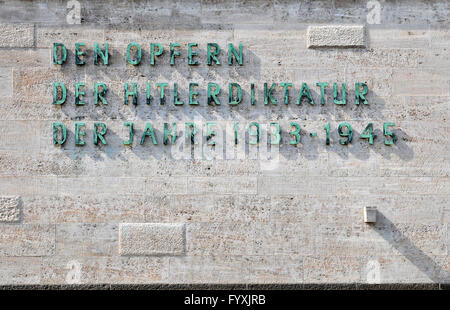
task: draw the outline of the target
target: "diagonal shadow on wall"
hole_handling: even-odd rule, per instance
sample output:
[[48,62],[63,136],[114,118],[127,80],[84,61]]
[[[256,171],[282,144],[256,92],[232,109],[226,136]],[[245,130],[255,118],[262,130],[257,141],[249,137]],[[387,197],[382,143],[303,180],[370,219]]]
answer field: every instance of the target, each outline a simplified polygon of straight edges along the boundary
[[380,212],[378,210],[377,217],[377,222],[374,228],[377,233],[382,237],[407,259],[429,278],[431,280],[435,283],[450,283],[450,273],[437,263],[429,256],[425,254],[422,250],[415,246],[413,242],[398,229],[396,225],[392,222]]

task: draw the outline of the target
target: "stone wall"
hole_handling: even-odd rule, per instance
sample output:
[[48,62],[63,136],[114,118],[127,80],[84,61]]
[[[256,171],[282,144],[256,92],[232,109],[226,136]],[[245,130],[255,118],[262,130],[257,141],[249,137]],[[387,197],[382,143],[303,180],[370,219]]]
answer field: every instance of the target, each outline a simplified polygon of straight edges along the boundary
[[[449,97],[450,93],[450,2],[445,0],[427,1],[270,1],[79,1],[81,17],[78,21],[72,2],[42,1],[2,1],[0,12],[0,284],[47,284],[236,283],[449,283],[450,159]],[[277,160],[268,162],[251,156],[253,145],[245,144],[248,152],[243,158],[181,159],[175,155],[173,146],[162,144],[163,122],[178,123],[182,139],[185,121],[212,121],[244,124],[279,122],[283,131]],[[167,102],[163,106],[155,99],[146,105],[145,82],[169,82]],[[278,105],[264,104],[263,84],[292,82],[289,105],[284,104],[284,91],[278,87],[273,93]],[[245,50],[243,66],[227,64],[227,43],[237,46],[241,41]],[[139,90],[138,106],[123,104],[123,83],[137,81]],[[110,65],[93,65],[94,43],[109,43]],[[140,66],[126,64],[126,47],[131,41],[141,44],[143,52]],[[207,104],[206,83],[215,81],[222,86],[221,106]],[[206,64],[206,45],[212,41],[222,47],[221,66]],[[234,107],[227,103],[228,82],[237,82],[243,87],[243,101]],[[93,145],[93,122],[103,122],[108,126],[107,145]],[[65,65],[53,65],[52,50],[54,41],[64,43],[69,52]],[[68,139],[63,146],[54,146],[52,122],[67,124]],[[334,105],[332,84],[348,83],[348,104]],[[94,83],[101,82],[108,84],[108,105],[94,105]],[[353,141],[348,145],[340,145],[337,126],[344,121],[353,125]],[[54,106],[52,85],[55,81],[67,84],[67,102]],[[368,104],[355,105],[354,83],[365,82],[369,89]],[[150,137],[143,145],[138,144],[146,122],[153,122],[159,145],[152,145]],[[86,145],[81,147],[74,144],[74,122],[86,122]],[[297,122],[302,126],[301,144],[290,146],[289,122]],[[304,81],[309,85],[315,104],[294,102]],[[75,106],[75,82],[86,82],[86,106]],[[78,67],[74,61],[75,42],[86,43],[86,64]],[[187,43],[198,42],[199,66],[188,66]],[[393,145],[384,145],[383,122],[396,123],[391,129],[399,140]],[[150,66],[150,43],[162,43],[165,51],[154,66]],[[199,82],[199,105],[188,105],[189,82]],[[377,206],[377,224],[363,223],[363,207]],[[372,145],[358,137],[370,121],[377,136]],[[181,43],[181,54],[175,66],[170,66],[169,43]],[[129,136],[125,121],[133,121],[136,129],[134,143],[129,147],[122,143]],[[182,106],[173,106],[173,83],[179,83]],[[328,82],[325,104],[321,106],[319,82]],[[330,122],[331,144],[326,146],[324,126]],[[250,102],[250,82],[256,85],[254,106]]]

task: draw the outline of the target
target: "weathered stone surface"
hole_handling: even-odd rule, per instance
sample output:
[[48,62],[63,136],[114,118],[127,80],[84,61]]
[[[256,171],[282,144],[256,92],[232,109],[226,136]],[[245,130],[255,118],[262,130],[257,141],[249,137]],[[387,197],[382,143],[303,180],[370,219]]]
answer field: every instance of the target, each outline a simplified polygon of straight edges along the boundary
[[433,96],[450,96],[449,78],[450,68],[443,68],[429,69],[417,71],[418,70],[395,70],[393,73],[393,95],[414,96],[422,96],[426,95]]
[[17,222],[21,220],[21,201],[20,197],[0,197],[0,222]]
[[12,95],[12,70],[9,68],[1,68],[0,71],[0,83],[2,86],[0,89],[0,96],[5,97],[11,97]]
[[246,282],[253,284],[269,284],[282,283],[291,284],[302,283],[304,280],[304,256],[292,255],[266,255],[258,256],[247,256],[243,257],[243,263],[246,276],[247,274]]
[[51,61],[51,48],[40,48],[38,49],[4,49],[0,50],[0,67],[11,67],[15,68],[22,67],[46,67],[50,65]]
[[[289,283],[293,285],[340,283],[351,288],[365,287],[355,283],[381,282],[399,288],[398,283],[426,283],[438,288],[440,283],[449,283],[450,165],[449,125],[450,83],[449,28],[450,4],[447,0],[380,1],[380,19],[376,21],[376,10],[367,0],[315,1],[142,1],[81,1],[81,24],[69,24],[67,2],[11,0],[0,5],[0,197],[21,197],[21,202],[0,199],[0,284],[46,284],[69,285],[75,280],[82,284],[208,283],[254,285]],[[162,144],[163,122],[176,122],[180,142],[185,137],[184,121],[202,121],[202,134],[207,120],[220,124],[239,122],[242,142],[250,121],[281,123],[282,132],[276,160],[259,159],[255,145],[246,145],[247,158],[182,157],[175,147]],[[284,90],[277,86],[272,95],[279,104],[264,104],[263,83],[293,82],[289,92],[289,105],[284,104]],[[228,65],[227,43],[244,44],[244,66]],[[126,46],[133,41],[142,46],[142,63],[136,67],[126,63]],[[93,64],[94,43],[109,43],[109,66]],[[123,83],[137,82],[139,95],[137,106],[123,104]],[[61,106],[52,105],[52,85],[55,81],[67,84],[67,101]],[[67,62],[62,66],[52,64],[52,43],[63,42],[68,49]],[[235,81],[243,87],[243,101],[237,106],[228,105],[227,85]],[[93,144],[93,125],[100,121],[108,125],[107,146]],[[53,145],[52,122],[67,124],[67,142],[62,146]],[[217,82],[221,87],[220,106],[207,106],[207,82]],[[337,127],[345,121],[353,126],[353,141],[348,145],[340,145]],[[333,83],[347,83],[347,105],[335,105],[333,95]],[[108,105],[94,105],[94,83],[106,82]],[[206,65],[208,42],[219,43],[221,65]],[[152,122],[159,145],[139,144],[146,122]],[[85,147],[74,146],[74,122],[86,122]],[[367,104],[355,105],[354,83],[368,84]],[[375,225],[364,224],[361,209],[375,205],[380,215]],[[383,125],[390,121],[399,140],[392,146],[384,145]],[[308,84],[315,104],[295,104],[303,82]],[[187,105],[189,82],[199,82],[199,106]],[[86,43],[86,65],[76,66],[74,54],[76,42]],[[85,106],[75,106],[75,82],[86,82]],[[188,66],[187,43],[198,42],[198,66]],[[301,125],[301,142],[296,146],[290,145],[291,120]],[[150,65],[150,43],[162,43],[165,53],[157,57],[155,66]],[[359,137],[368,123],[373,123],[375,138],[373,146]],[[159,104],[156,82],[169,82],[165,105]],[[175,66],[170,66],[170,42],[181,44]],[[134,122],[134,142],[129,146],[122,144],[128,137],[127,121]],[[183,106],[174,106],[173,93],[176,81]],[[324,105],[320,104],[319,82],[327,82]],[[146,105],[146,82],[152,84],[152,104]],[[250,83],[255,83],[255,106],[250,105]],[[330,145],[325,145],[325,124],[330,123]],[[192,151],[199,155],[206,140],[204,136]],[[260,145],[268,141],[264,126]],[[376,261],[379,265],[379,278],[374,274]],[[80,278],[74,273],[79,266]]]
[[41,284],[41,265],[42,257],[1,257],[0,280],[0,285],[12,285]]
[[186,235],[187,243],[186,250],[189,255],[197,255],[201,256],[212,255],[226,255],[230,253],[234,255],[248,255],[254,253],[254,247],[253,242],[254,238],[253,233],[253,226],[246,223],[239,222],[233,223],[225,223],[218,222],[214,223],[191,223],[187,224]]
[[396,29],[392,29],[391,27],[369,26],[368,29],[368,35],[370,42],[370,48],[398,48],[402,49],[417,48],[423,48],[430,45],[430,30],[426,27],[420,27],[414,26],[400,27]]
[[106,284],[104,283],[119,284],[123,283],[132,284],[161,283],[167,282],[169,262],[169,257],[125,257],[113,256],[109,257],[103,256],[78,257],[68,256],[54,256],[43,258],[41,266],[41,283],[52,284]]
[[309,26],[307,32],[307,44],[308,48],[325,47],[365,47],[365,30],[364,26],[360,25],[329,25],[325,26]]
[[69,224],[58,224],[56,227],[56,255],[73,257],[96,256],[111,256],[117,253],[118,243],[118,224],[81,224],[71,223]]
[[247,277],[244,273],[243,264],[244,260],[242,256],[218,255],[219,256],[209,255],[207,256],[197,256],[171,257],[169,261],[169,269],[170,271],[168,281],[172,283],[216,283],[220,284],[231,283],[247,283]]
[[367,282],[376,271],[378,283],[416,283],[443,282],[448,278],[448,263],[444,266],[445,257],[427,256],[417,257],[408,257],[396,255],[392,255],[388,256],[376,256],[370,259],[372,261],[378,262],[379,268],[375,269],[373,267],[373,263],[369,265],[367,260],[362,260],[361,278],[361,282]]
[[304,275],[304,283],[345,283],[360,282],[360,264],[361,262],[359,257],[353,257],[354,253],[348,252],[349,256],[344,257],[340,256],[330,256],[326,257],[320,256],[311,256],[305,257],[303,261]]
[[0,34],[1,38],[0,43],[0,47],[33,47],[34,43],[34,26],[30,24],[0,24]]
[[140,256],[163,255],[183,255],[185,252],[185,224],[149,223],[122,223],[119,227],[119,254],[123,256]]
[[[94,42],[98,42],[102,47],[105,41],[103,29],[90,29],[75,25],[71,27],[65,27],[57,26],[47,27],[43,26],[37,28],[36,34],[37,38],[37,48],[44,48],[53,49],[53,43],[59,42],[64,44],[68,51],[74,51],[76,42],[85,43],[88,50],[91,62],[89,63],[93,65],[93,56]],[[74,63],[73,53],[67,56],[73,56],[66,60]]]
[[54,255],[55,251],[55,226],[53,225],[30,224],[16,225],[13,224],[9,225],[2,224],[4,225],[0,225],[0,256],[47,256]]
[[13,176],[0,176],[0,187],[3,191],[9,195],[25,196],[40,195],[51,195],[57,194],[57,182],[56,178],[52,177],[35,177]]
[[144,284],[153,283],[163,283],[168,282],[169,268],[169,263],[170,257],[113,257],[106,259],[104,265],[100,266],[97,281],[100,283],[133,283],[135,284],[140,283]]

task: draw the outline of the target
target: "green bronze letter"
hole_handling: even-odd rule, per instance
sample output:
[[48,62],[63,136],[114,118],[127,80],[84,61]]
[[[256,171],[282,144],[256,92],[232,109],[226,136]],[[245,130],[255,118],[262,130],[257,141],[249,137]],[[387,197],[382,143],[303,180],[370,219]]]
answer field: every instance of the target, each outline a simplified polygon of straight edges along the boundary
[[284,87],[284,103],[287,105],[289,102],[289,87],[293,86],[292,85],[292,83],[288,82],[290,83],[280,83],[280,86],[283,87]]
[[333,85],[333,89],[334,103],[338,105],[345,105],[346,103],[346,83],[342,83],[342,100],[338,100],[338,90],[337,83],[334,83]]
[[86,54],[85,51],[81,51],[80,48],[85,46],[85,43],[75,43],[75,61],[76,65],[84,65],[85,63],[85,61],[81,59],[80,60],[80,56],[84,56]]
[[128,105],[130,95],[131,97],[132,95],[132,101],[134,105],[137,105],[138,94],[137,91],[137,83],[132,83],[133,90],[131,91],[129,91],[129,87],[128,83],[125,83],[124,90],[124,104],[127,105]]
[[164,131],[163,144],[166,145],[167,145],[169,140],[167,136],[171,136],[172,139],[171,142],[173,145],[176,141],[177,137],[176,127],[176,123],[172,123],[172,129],[169,133],[168,125],[169,125],[168,123],[164,123]]
[[76,83],[75,86],[75,105],[84,105],[87,103],[82,101],[81,100],[80,96],[85,96],[85,92],[81,90],[80,91],[80,87],[84,88],[85,84],[86,83]]
[[207,145],[216,145],[215,141],[213,141],[213,137],[217,136],[216,135],[216,131],[214,131],[210,128],[213,126],[216,126],[216,123],[214,122],[207,122],[206,125],[206,137]]
[[79,146],[83,146],[85,143],[82,139],[82,138],[85,134],[85,132],[81,130],[81,127],[85,127],[85,123],[83,122],[78,122],[76,123],[75,124],[75,144]]
[[175,56],[179,56],[180,54],[180,52],[175,50],[175,47],[180,47],[180,44],[178,43],[171,43],[170,46],[170,64],[171,66],[175,65]]
[[99,61],[98,60],[99,56],[100,56],[102,60],[104,65],[108,65],[109,63],[109,48],[108,43],[105,43],[105,51],[103,52],[98,43],[94,43],[94,64],[97,65],[98,65]]
[[[195,141],[195,135],[198,131],[196,124],[192,122],[186,122],[185,124],[186,128],[186,132],[185,134],[186,140],[186,144],[190,138],[191,144],[197,144],[199,143]],[[192,127],[192,131],[190,130]]]
[[[67,56],[67,50],[64,44],[60,43],[54,43],[53,46],[53,63],[56,64],[61,65],[66,62]],[[59,49],[61,52],[61,57],[58,57],[58,53]]]
[[[103,123],[94,123],[94,144],[97,145],[99,140],[105,145],[107,145],[107,143],[104,137],[103,137],[106,133],[107,132],[107,128],[105,124]],[[102,129],[101,131],[97,130],[99,129],[100,126]]]
[[318,82],[316,85],[320,87],[321,102],[320,100],[321,105],[324,105],[325,103],[325,87],[326,87],[330,84],[326,83]]
[[288,143],[291,145],[298,145],[301,141],[301,128],[299,124],[294,122],[291,122],[290,125],[296,128],[295,130],[289,133],[291,136],[295,137],[295,140],[292,140]]
[[[62,145],[65,143],[67,135],[66,126],[63,124],[58,122],[54,122],[56,123],[53,123],[53,141],[55,145]],[[58,128],[61,128],[61,139],[58,139]]]
[[189,104],[192,105],[197,105],[200,103],[196,99],[198,95],[198,90],[193,88],[198,87],[198,83],[190,83],[189,86]]
[[[105,83],[95,83],[95,102],[96,106],[99,102],[99,98],[100,99],[102,103],[106,105],[108,104],[106,99],[103,97],[105,96],[108,89]],[[101,91],[99,91],[99,89],[101,86]]]
[[361,82],[355,84],[355,102],[358,106],[362,100],[363,104],[368,104],[368,102],[365,96],[368,92],[368,87],[366,83]]
[[[152,124],[147,122],[142,136],[140,142],[141,145],[143,145],[147,136],[151,136],[152,137],[152,141],[154,145],[158,145],[155,134],[153,130]],[[167,144],[166,142],[165,144]]]
[[[235,105],[239,104],[242,100],[242,91],[241,86],[237,83],[229,83],[229,104],[231,105]],[[233,91],[235,88],[237,91],[237,98],[235,99],[234,100]]]
[[236,51],[232,43],[229,43],[228,46],[228,64],[231,65],[233,64],[233,56],[234,56],[238,63],[238,64],[242,66],[243,64],[243,47],[241,42],[239,42],[239,53]]
[[[66,95],[67,93],[65,85],[62,83],[55,82],[54,84],[53,82],[53,104],[60,105],[64,103],[66,99]],[[59,99],[58,90],[59,88],[61,91],[61,99]]]
[[280,144],[281,138],[281,129],[279,123],[273,122],[272,123],[271,121],[270,126],[275,126],[276,130],[275,132],[273,131],[271,131],[271,136],[275,136],[276,138],[276,140],[274,141],[271,139],[270,143],[273,144]]
[[[162,55],[164,50],[162,45],[159,43],[151,43],[150,46],[150,50],[151,54],[150,56],[151,58],[150,63],[152,66],[155,65],[155,56],[159,56]],[[158,47],[158,51],[155,51],[155,47]]]
[[277,105],[277,101],[273,98],[272,93],[277,84],[278,83],[272,83],[272,84],[269,90],[268,88],[268,84],[266,83],[264,83],[264,103],[266,106],[269,102],[269,98],[273,105]]
[[[127,56],[126,56],[128,64],[137,65],[140,63],[142,56],[142,51],[140,45],[137,43],[129,43],[128,47],[127,48]],[[136,55],[135,59],[132,59],[131,56],[131,51],[132,47],[135,47],[136,51],[135,53]]]
[[300,104],[303,97],[304,96],[306,96],[308,99],[310,104],[313,105],[314,105],[314,102],[309,89],[307,83],[302,83],[302,87],[299,93],[299,95],[296,104],[298,105]]
[[[207,65],[211,65],[213,60],[217,65],[222,65],[217,57],[218,56],[220,52],[220,48],[218,44],[216,43],[208,43],[207,46]],[[214,50],[210,49],[214,46]]]
[[[251,122],[248,127],[249,143],[250,144],[255,145],[259,143],[260,139],[261,132],[259,123],[255,122]],[[256,136],[256,141],[253,141],[249,138],[252,136]],[[252,127],[256,127],[256,131],[254,131],[253,132]]]
[[134,137],[134,133],[133,122],[124,122],[124,126],[129,127],[129,137],[128,141],[123,141],[123,144],[126,145],[132,145]]
[[165,103],[165,87],[168,87],[168,83],[158,83],[156,84],[157,88],[160,88],[160,105],[164,105]]
[[[219,84],[215,83],[208,83],[207,96],[208,97],[207,101],[208,105],[212,105],[214,101],[215,105],[219,105],[221,104],[219,100],[216,96],[218,96],[220,92],[220,88]],[[214,92],[213,90],[214,87]]]
[[199,45],[196,43],[188,43],[188,64],[191,65],[197,65],[198,63],[198,61],[193,59],[193,57],[198,55],[198,53],[197,51],[193,51],[193,47],[197,47]]
[[178,84],[176,83],[174,83],[174,105],[183,105],[184,103],[184,102],[179,100],[178,95]]

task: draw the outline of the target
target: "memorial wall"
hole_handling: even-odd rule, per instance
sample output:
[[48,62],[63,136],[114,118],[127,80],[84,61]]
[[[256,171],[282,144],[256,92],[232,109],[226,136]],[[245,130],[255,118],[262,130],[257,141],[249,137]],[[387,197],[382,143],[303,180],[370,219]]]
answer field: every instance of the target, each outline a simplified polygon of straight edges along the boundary
[[177,284],[238,285],[247,288],[254,284],[330,285],[421,284],[428,288],[450,283],[450,175],[450,2],[444,0],[428,1],[292,1],[288,0],[242,1],[38,1],[5,1],[0,4],[0,285],[58,285]]

